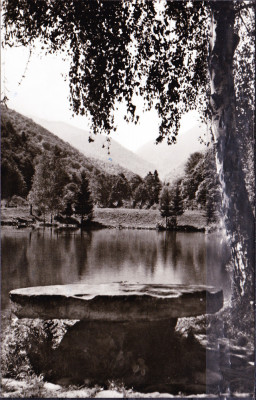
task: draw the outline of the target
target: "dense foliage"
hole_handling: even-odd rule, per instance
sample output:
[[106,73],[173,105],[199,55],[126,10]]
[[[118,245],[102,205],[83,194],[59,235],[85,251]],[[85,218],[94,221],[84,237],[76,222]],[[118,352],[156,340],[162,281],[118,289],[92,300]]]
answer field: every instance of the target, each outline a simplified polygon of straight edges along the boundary
[[162,216],[167,218],[172,216],[172,201],[176,192],[177,200],[179,197],[184,209],[201,209],[207,218],[207,223],[216,222],[221,216],[221,189],[216,169],[215,158],[215,152],[213,146],[204,152],[196,152],[191,154],[186,162],[183,175],[174,181],[170,182],[167,181],[163,187],[160,197],[160,211]]
[[9,0],[3,2],[6,33],[5,37],[6,43],[13,45],[17,39],[21,44],[33,46],[34,40],[38,38],[42,39],[42,48],[50,52],[61,50],[67,50],[70,61],[69,81],[70,85],[70,99],[75,113],[85,114],[89,112],[92,117],[94,132],[109,131],[114,127],[114,112],[117,101],[127,105],[127,118],[136,122],[139,118],[136,114],[135,98],[138,94],[143,97],[148,109],[155,107],[161,116],[160,135],[170,134],[170,128],[175,129],[170,141],[175,141],[175,136],[178,132],[180,115],[200,101],[197,96],[206,82],[207,31],[206,26],[207,16],[204,6],[198,2],[191,3],[182,1],[166,2],[166,10],[159,11],[153,2],[144,2],[95,1],[91,2],[79,1],[64,2],[60,0],[52,2],[39,0],[33,1],[27,0],[20,2]]
[[91,196],[91,194],[89,188],[89,182],[84,171],[82,171],[80,179],[80,182],[78,190],[75,195],[74,209],[75,213],[81,217],[81,226],[82,226],[84,222],[84,218],[86,217],[86,222],[88,222],[92,219],[93,215],[93,202]]
[[[143,178],[129,171],[117,170],[115,175],[107,173],[100,161],[97,165],[97,160],[87,158],[55,136],[30,120],[2,106],[2,199],[9,199],[14,195],[18,195],[28,199],[31,204],[42,213],[47,211],[54,215],[60,212],[70,217],[74,211],[74,200],[80,184],[80,172],[84,170],[89,181],[89,186],[94,204],[100,207],[125,207],[146,208],[157,207],[159,203],[159,196],[162,186],[157,170],[150,172]],[[213,200],[213,206],[209,203],[209,209],[213,208],[212,214],[214,214],[219,200],[219,195],[213,149],[204,153],[195,153],[190,156],[185,167],[185,174],[180,183],[182,200],[186,208],[200,207],[207,210],[207,202]]]
[[1,119],[1,137],[2,135],[1,144],[2,148],[1,161],[1,166],[2,198],[9,198],[16,194],[18,195],[25,196],[29,191],[31,187],[34,170],[33,159],[38,154],[40,154],[40,149],[36,150],[33,145],[29,146],[26,134],[23,129],[18,136],[15,129],[9,119],[4,117],[2,112]]
[[148,208],[152,207],[154,204],[158,204],[159,202],[159,196],[162,185],[158,176],[158,173],[155,169],[154,173],[149,172],[143,180],[137,185],[134,194],[134,206],[139,206],[139,208],[145,207]]
[[37,208],[40,212],[45,214],[46,211],[50,212],[52,216],[63,210],[65,203],[64,194],[66,185],[70,183],[70,177],[66,170],[65,160],[60,149],[56,146],[52,154],[51,155],[47,154],[40,156],[34,172],[33,181],[31,191],[29,192],[28,199],[30,203]]
[[163,187],[159,197],[159,207],[161,216],[166,218],[166,228],[175,227],[177,220],[177,216],[182,215],[185,209],[201,209],[206,217],[208,223],[215,222],[221,218],[221,190],[216,169],[214,148],[210,148],[204,152],[196,152],[191,154],[186,163],[183,176],[171,183],[167,182]]
[[210,148],[204,153],[197,152],[192,154],[187,161],[185,168],[185,175],[181,181],[182,194],[185,206],[188,207],[198,207],[204,209],[208,215],[208,221],[215,220],[216,214],[220,212],[221,196],[221,190],[216,169],[214,148]]
[[182,215],[184,211],[183,200],[181,195],[180,182],[178,182],[175,186],[171,188],[167,186],[164,186],[160,195],[160,210],[161,216],[166,218],[166,229],[170,228],[175,230],[177,226],[177,217]]

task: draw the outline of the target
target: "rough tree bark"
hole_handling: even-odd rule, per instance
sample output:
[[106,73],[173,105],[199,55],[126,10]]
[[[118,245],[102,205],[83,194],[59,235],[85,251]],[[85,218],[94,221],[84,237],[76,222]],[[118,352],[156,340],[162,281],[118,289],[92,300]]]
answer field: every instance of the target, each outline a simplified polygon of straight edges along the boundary
[[209,55],[209,69],[211,92],[210,104],[212,116],[212,128],[216,149],[216,161],[223,194],[222,205],[226,229],[231,245],[232,261],[234,269],[234,297],[248,304],[254,299],[254,236],[255,230],[254,216],[245,184],[244,176],[240,159],[236,133],[236,114],[235,110],[236,104],[234,85],[233,64],[233,57],[239,38],[234,29],[235,13],[233,1],[210,1],[211,13],[211,33]]

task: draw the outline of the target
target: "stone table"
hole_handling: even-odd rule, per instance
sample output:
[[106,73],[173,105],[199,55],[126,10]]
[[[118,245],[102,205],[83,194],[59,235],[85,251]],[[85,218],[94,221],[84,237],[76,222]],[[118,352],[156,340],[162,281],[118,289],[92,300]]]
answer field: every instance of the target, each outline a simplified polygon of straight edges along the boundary
[[[181,338],[175,331],[177,318],[197,316],[216,312],[223,307],[223,292],[210,287],[177,285],[112,283],[95,285],[81,284],[64,285],[24,288],[11,291],[10,296],[13,306],[13,311],[18,318],[65,319],[80,320],[68,330],[57,349],[48,356],[48,369],[45,373],[47,378],[55,382],[64,377],[72,377],[74,383],[106,384],[110,380],[121,380],[124,384],[143,390],[161,389],[166,390],[172,386],[172,390],[180,390],[179,384],[186,379],[193,383],[193,375],[196,369],[201,371],[201,377],[205,372],[205,351],[199,343],[190,339]],[[200,384],[203,392],[204,384]]]
[[141,284],[113,283],[96,285],[78,284],[32,287],[13,290],[9,293],[13,305],[13,311],[18,318],[67,319],[120,322],[137,321],[151,322],[194,316],[218,311],[223,306],[223,293],[212,288],[203,286],[196,286],[153,284]]

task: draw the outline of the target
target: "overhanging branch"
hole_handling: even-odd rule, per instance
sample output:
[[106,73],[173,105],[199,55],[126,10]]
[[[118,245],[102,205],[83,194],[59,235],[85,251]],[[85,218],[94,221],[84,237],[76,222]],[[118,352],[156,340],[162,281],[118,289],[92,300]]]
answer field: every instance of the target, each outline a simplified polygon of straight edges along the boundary
[[253,7],[255,8],[256,4],[255,0],[254,2],[246,4],[244,4],[238,7],[234,10],[235,14],[240,13],[241,10],[246,9]]

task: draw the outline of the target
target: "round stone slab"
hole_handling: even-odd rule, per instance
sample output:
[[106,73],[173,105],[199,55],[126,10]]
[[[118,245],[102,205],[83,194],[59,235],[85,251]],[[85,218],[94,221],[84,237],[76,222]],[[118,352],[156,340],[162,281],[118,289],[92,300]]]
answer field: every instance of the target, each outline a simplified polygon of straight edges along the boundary
[[78,284],[45,286],[17,289],[10,292],[10,298],[13,304],[13,311],[18,318],[64,319],[107,321],[154,321],[187,317],[217,312],[223,305],[223,290],[217,290],[211,287],[187,285],[140,284],[116,283],[92,285],[86,284]]

